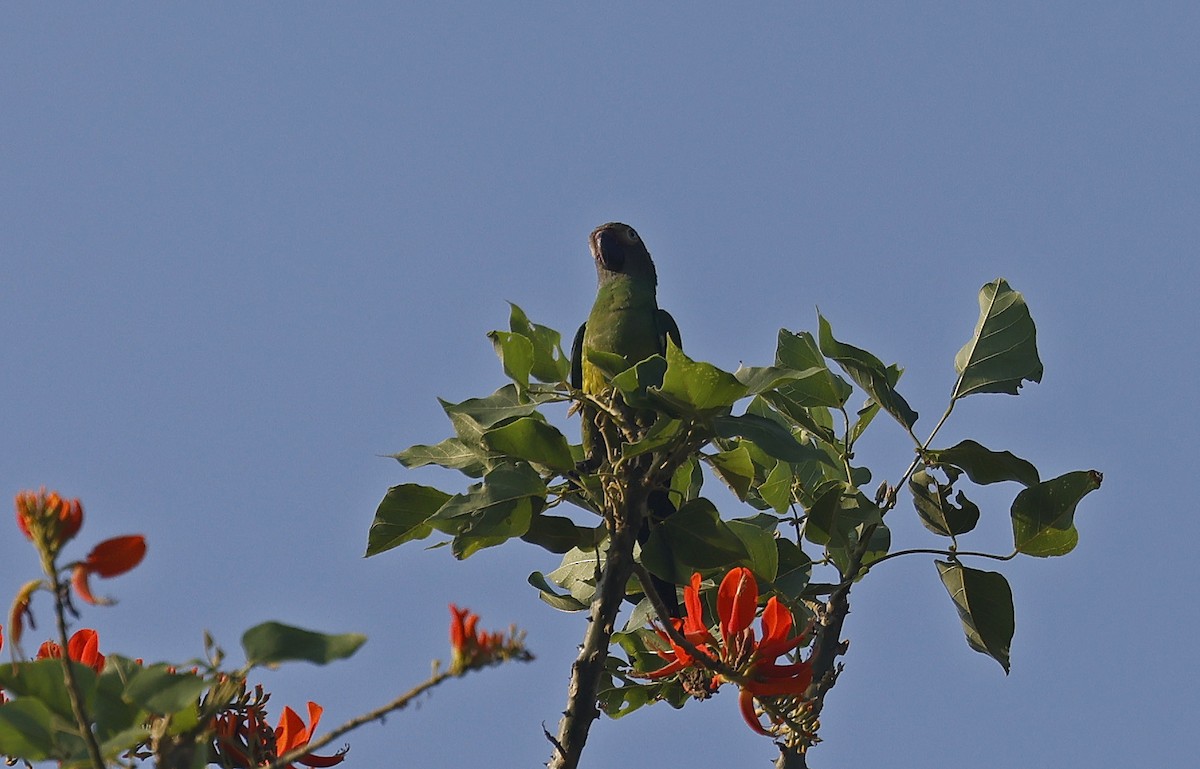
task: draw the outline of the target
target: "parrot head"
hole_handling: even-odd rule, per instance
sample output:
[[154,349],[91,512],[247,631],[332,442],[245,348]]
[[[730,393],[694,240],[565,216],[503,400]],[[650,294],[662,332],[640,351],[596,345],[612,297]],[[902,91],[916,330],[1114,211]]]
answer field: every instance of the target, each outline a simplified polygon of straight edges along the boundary
[[628,275],[632,277],[648,277],[652,282],[656,282],[656,274],[649,252],[637,232],[629,225],[617,222],[610,222],[597,227],[591,234],[589,239],[590,249],[596,263],[598,273],[601,281],[619,274]]

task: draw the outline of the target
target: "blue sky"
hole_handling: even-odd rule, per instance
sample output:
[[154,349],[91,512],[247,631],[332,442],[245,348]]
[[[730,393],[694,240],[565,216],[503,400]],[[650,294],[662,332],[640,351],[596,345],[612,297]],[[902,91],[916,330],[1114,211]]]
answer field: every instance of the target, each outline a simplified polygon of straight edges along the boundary
[[[458,561],[417,544],[364,561],[367,526],[387,486],[412,480],[462,488],[452,476],[408,472],[383,455],[449,434],[436,399],[486,395],[504,380],[484,333],[507,323],[507,300],[567,334],[585,317],[595,286],[586,233],[614,218],[637,226],[658,263],[661,302],[678,319],[689,354],[725,367],[770,363],[777,328],[815,329],[818,305],[840,337],[908,368],[900,388],[930,429],[953,382],[952,358],[974,328],[978,287],[1001,275],[1027,296],[1047,375],[1017,398],[981,395],[963,402],[943,435],[947,444],[968,436],[1031,459],[1047,475],[1096,467],[1106,482],[1079,510],[1080,547],[1067,558],[1006,563],[1018,610],[1012,675],[968,648],[929,558],[897,559],[855,588],[845,672],[828,701],[814,765],[1094,766],[1187,764],[1183,736],[1197,714],[1193,548],[1200,529],[1191,494],[1198,423],[1195,401],[1200,174],[1200,10],[1192,3],[916,3],[766,4],[735,12],[704,3],[679,6],[455,3],[422,10],[391,4],[25,5],[4,8],[0,33],[0,395],[0,492],[47,485],[83,499],[88,518],[80,543],[138,530],[151,542],[145,565],[107,586],[120,605],[86,612],[106,651],[178,660],[199,654],[205,628],[234,653],[243,629],[267,618],[371,637],[356,658],[330,667],[293,666],[262,674],[276,706],[320,700],[330,726],[392,698],[446,656],[447,601],[472,606],[489,626],[524,626],[538,662],[489,671],[438,691],[418,708],[351,735],[350,766],[536,765],[549,755],[540,727],[556,724],[582,618],[549,610],[523,580],[557,560],[520,543]],[[662,706],[595,726],[584,766],[742,765],[771,758],[772,746],[740,724],[731,692],[678,712]],[[880,477],[899,476],[912,454],[899,429],[879,421],[859,453]],[[31,550],[15,533],[0,540],[0,594],[9,595],[37,568]],[[997,495],[974,544],[1007,548],[1007,502]],[[934,544],[904,504],[888,518],[898,546]]]

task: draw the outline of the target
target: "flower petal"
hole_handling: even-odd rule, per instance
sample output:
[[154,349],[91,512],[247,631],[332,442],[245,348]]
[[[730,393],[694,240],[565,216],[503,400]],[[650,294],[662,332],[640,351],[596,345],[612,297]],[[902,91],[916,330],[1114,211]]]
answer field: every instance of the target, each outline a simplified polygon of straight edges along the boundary
[[722,581],[718,591],[718,611],[722,635],[726,642],[734,636],[749,627],[755,616],[758,596],[758,588],[752,572],[747,567],[738,567],[731,570]]
[[102,577],[107,578],[122,574],[130,570],[140,563],[146,553],[146,543],[143,535],[127,535],[106,540],[96,545],[88,555],[84,563],[88,570]]
[[754,707],[754,698],[752,693],[745,689],[741,689],[739,696],[739,704],[744,720],[751,729],[757,733],[766,736],[771,736],[763,727]]

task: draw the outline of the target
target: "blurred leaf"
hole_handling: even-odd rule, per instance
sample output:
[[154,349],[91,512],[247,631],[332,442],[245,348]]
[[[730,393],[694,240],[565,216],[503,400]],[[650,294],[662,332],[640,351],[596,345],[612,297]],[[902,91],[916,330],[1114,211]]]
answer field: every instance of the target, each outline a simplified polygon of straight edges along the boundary
[[389,489],[379,506],[369,532],[367,549],[365,555],[369,557],[398,546],[408,541],[423,539],[431,534],[434,528],[430,522],[439,509],[450,499],[451,495],[434,488],[417,484],[403,484]]
[[1078,532],[1073,523],[1074,511],[1082,497],[1101,486],[1103,478],[1102,473],[1093,470],[1072,472],[1022,490],[1014,500],[1011,509],[1015,547],[1019,552],[1029,555],[1043,557],[1063,555],[1071,551],[1078,542]]
[[573,548],[585,546],[595,547],[604,535],[602,528],[591,528],[579,526],[570,519],[565,517],[540,514],[533,516],[528,529],[521,539],[557,554],[564,554]]
[[743,445],[711,456],[707,459],[719,478],[727,484],[740,500],[744,501],[748,490],[754,478],[754,468],[748,451]]
[[830,324],[823,316],[819,316],[820,338],[820,350],[827,357],[837,362],[853,381],[866,391],[881,407],[904,425],[910,431],[919,416],[894,388],[900,372],[896,367],[885,367],[879,359],[867,351],[838,341],[833,336]]
[[743,437],[752,441],[765,452],[774,458],[794,463],[812,459],[824,458],[823,454],[813,447],[802,444],[784,427],[774,420],[753,414],[745,414],[738,416],[715,416],[712,421],[713,428],[717,435],[724,438]]
[[979,508],[967,499],[962,491],[958,491],[955,500],[958,506],[951,502],[949,494],[954,490],[951,485],[942,483],[923,468],[914,473],[910,478],[909,485],[915,507],[923,524],[932,532],[944,536],[956,536],[973,530],[977,524],[980,516]]
[[979,293],[980,315],[973,336],[955,356],[955,369],[959,376],[951,397],[956,399],[979,392],[1006,393],[1016,395],[1024,380],[1040,383],[1043,372],[1036,345],[1036,328],[1022,295],[1012,289],[1003,278],[984,285]]
[[992,451],[972,440],[965,440],[947,449],[928,451],[930,461],[939,464],[948,464],[963,470],[973,482],[982,485],[1005,481],[1017,481],[1028,487],[1037,485],[1040,481],[1039,473],[1035,466],[1007,451],[999,452]]
[[49,709],[37,698],[21,697],[0,705],[0,754],[19,758],[33,762],[49,759],[55,752],[55,718]]
[[747,394],[746,387],[731,374],[708,363],[694,361],[681,352],[672,340],[668,340],[666,360],[668,364],[661,388],[651,388],[650,392],[670,407],[686,415],[705,416],[725,412],[738,400]]
[[484,454],[479,449],[469,446],[457,438],[448,438],[435,445],[427,445],[417,444],[399,453],[390,455],[407,468],[415,468],[432,464],[451,469],[457,469],[472,477],[478,477],[483,474],[485,467],[483,460]]
[[779,393],[802,407],[820,406],[840,409],[852,392],[852,387],[840,377],[828,369],[825,359],[811,333],[807,332],[793,333],[781,328],[777,337],[776,366],[792,369],[802,375],[797,380],[778,386]]
[[1010,648],[1015,629],[1015,619],[1011,590],[1003,574],[967,568],[956,562],[934,561],[942,581],[955,604],[969,645],[977,651],[989,655],[1000,663],[1007,675],[1010,669]]
[[[74,718],[65,684],[61,659],[51,658],[8,665],[0,663],[0,686],[10,694],[37,699],[56,715],[73,723]],[[92,668],[74,661],[72,665],[80,691],[87,697],[95,689],[97,674]]]
[[500,331],[490,331],[488,335],[498,356],[502,362],[505,374],[524,390],[529,387],[529,377],[534,363],[534,352],[532,342],[526,337],[520,334]]
[[588,604],[580,601],[571,595],[556,592],[545,575],[540,572],[536,571],[530,574],[527,580],[530,585],[539,590],[541,600],[558,610],[571,612],[584,610],[588,608]]
[[351,633],[333,635],[316,632],[276,622],[265,622],[248,629],[243,635],[241,641],[248,664],[255,666],[272,665],[292,661],[306,661],[321,665],[351,656],[368,640],[363,634]]
[[208,688],[208,682],[199,675],[171,673],[164,664],[160,664],[146,667],[135,672],[126,687],[125,694],[133,703],[146,710],[159,715],[167,715],[175,713],[195,704],[200,695]]
[[543,420],[530,417],[522,417],[487,430],[482,437],[484,444],[493,450],[511,457],[547,467],[563,475],[574,470],[575,464],[566,438],[554,427]]
[[749,566],[756,575],[771,581],[775,580],[778,572],[779,558],[774,535],[779,519],[768,514],[761,514],[747,519],[734,519],[727,523],[728,528],[738,537],[749,556]]
[[553,383],[565,382],[568,376],[570,364],[561,347],[561,336],[559,332],[543,325],[531,323],[522,309],[515,304],[510,303],[510,330],[527,338],[532,344],[532,361],[530,371],[533,376],[542,382]]

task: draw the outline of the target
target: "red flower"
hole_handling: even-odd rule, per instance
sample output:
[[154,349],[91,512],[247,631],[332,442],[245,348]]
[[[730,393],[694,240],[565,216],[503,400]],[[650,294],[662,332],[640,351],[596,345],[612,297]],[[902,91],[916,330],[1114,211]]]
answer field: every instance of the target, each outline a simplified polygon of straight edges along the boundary
[[[812,681],[811,664],[807,661],[784,664],[777,663],[779,657],[794,650],[804,642],[804,636],[791,636],[795,621],[790,611],[774,596],[769,599],[762,615],[762,640],[758,641],[751,626],[756,613],[759,594],[757,584],[750,569],[739,567],[728,572],[718,589],[717,610],[722,641],[715,655],[712,649],[717,643],[704,623],[699,593],[701,577],[695,573],[685,591],[686,614],[684,618],[672,620],[677,630],[702,653],[714,656],[741,674],[739,704],[747,724],[758,733],[768,735],[755,711],[754,699],[766,697],[802,696]],[[658,679],[697,665],[697,660],[660,629],[658,634],[670,645],[670,649],[657,652],[668,664],[645,675],[652,679]],[[722,676],[713,676],[713,689],[723,683]]]
[[83,511],[79,499],[64,499],[56,492],[48,492],[42,487],[38,492],[24,491],[17,494],[15,498],[16,517],[19,530],[43,552],[53,558],[64,544],[76,535],[82,524]]
[[[289,707],[284,707],[279,726],[275,729],[276,756],[281,756],[295,749],[301,748],[309,743],[315,734],[323,709],[312,701],[307,704],[310,723],[306,728],[303,719]],[[310,753],[299,757],[298,762],[310,767],[330,767],[342,762],[348,747],[331,756],[318,756]],[[294,769],[293,764],[288,764],[284,769]]]
[[449,607],[452,614],[450,629],[450,637],[452,649],[451,672],[461,673],[470,668],[484,666],[508,656],[526,655],[520,635],[506,635],[501,632],[483,632],[476,629],[479,617],[465,608],[461,609],[452,603]]
[[[83,628],[74,633],[68,642],[68,658],[92,667],[97,673],[103,669],[106,657],[98,651],[98,635],[95,630],[88,628]],[[61,645],[52,641],[46,641],[40,646],[35,659],[62,658],[62,653]]]
[[92,573],[104,578],[108,578],[122,574],[130,570],[140,563],[146,552],[145,538],[140,535],[127,535],[106,540],[95,546],[85,560],[76,564],[72,576],[72,586],[78,596],[87,603],[93,604],[110,603],[105,599],[98,599],[92,594],[88,580]]

